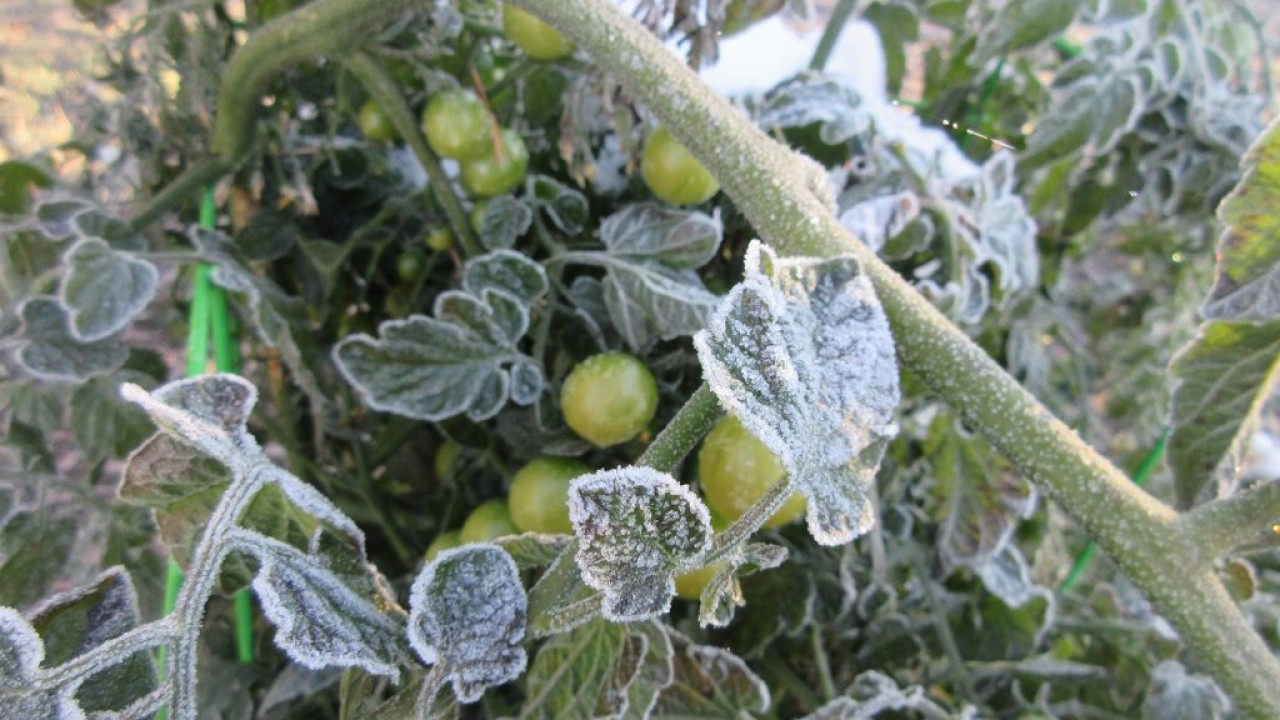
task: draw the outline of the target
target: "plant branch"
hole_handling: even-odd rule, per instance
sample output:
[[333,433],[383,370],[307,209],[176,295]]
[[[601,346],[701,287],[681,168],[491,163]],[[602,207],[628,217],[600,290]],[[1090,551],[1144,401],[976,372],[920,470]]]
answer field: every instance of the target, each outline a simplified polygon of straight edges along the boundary
[[853,255],[874,285],[890,322],[900,359],[1086,529],[1150,598],[1240,707],[1259,719],[1280,717],[1280,664],[1240,612],[1206,562],[1188,564],[1197,555],[1173,528],[1174,511],[1143,491],[1057,419],[966,336],[836,220],[829,202],[822,199],[825,176],[818,166],[772,140],[703,83],[644,28],[611,3],[594,0],[514,0],[520,6],[562,31],[640,100],[706,165],[764,240],[785,253],[818,256]]
[[194,165],[190,166],[140,209],[130,222],[131,231],[139,232],[147,228],[165,212],[191,197],[204,188],[212,184],[232,170],[232,165],[217,157],[209,157]]
[[1267,543],[1274,545],[1277,538],[1277,529],[1280,525],[1280,480],[1272,480],[1233,495],[1201,505],[1187,512],[1178,519],[1175,526],[1193,547],[1198,548],[1204,560],[1210,561],[1239,549]]
[[480,250],[468,219],[437,156],[431,151],[421,130],[394,79],[379,62],[364,52],[356,52],[347,59],[346,64],[389,119],[427,172],[429,184],[445,213],[453,233],[461,244],[465,255],[469,257],[479,254]]
[[671,472],[697,444],[723,414],[717,398],[704,382],[694,393],[636,461],[637,465],[646,466],[662,472]]

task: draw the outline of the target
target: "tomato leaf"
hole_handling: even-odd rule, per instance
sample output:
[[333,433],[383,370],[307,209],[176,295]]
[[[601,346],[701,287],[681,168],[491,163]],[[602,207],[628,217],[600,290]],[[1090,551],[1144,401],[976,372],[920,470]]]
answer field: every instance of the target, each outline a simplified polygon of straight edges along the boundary
[[451,682],[458,702],[469,703],[478,700],[488,687],[508,682],[520,676],[528,661],[523,646],[527,617],[527,599],[516,565],[509,555],[498,546],[486,543],[469,545],[444,551],[419,574],[412,587],[410,597],[409,642],[424,663],[442,666]]
[[622,256],[648,257],[659,261],[673,268],[697,268],[709,262],[719,250],[724,229],[718,213],[710,216],[700,212],[677,209],[655,203],[638,203],[626,206],[603,220],[600,227],[601,240],[611,254]]
[[730,652],[713,646],[696,644],[685,636],[673,630],[668,630],[673,648],[673,682],[660,695],[650,718],[719,718],[748,716],[767,712],[771,703],[771,696],[768,686],[739,658]]
[[498,413],[509,399],[526,404],[535,399],[542,386],[539,367],[517,348],[529,325],[529,305],[546,292],[547,282],[541,267],[518,253],[500,250],[470,261],[464,273],[463,291],[446,291],[435,299],[434,318],[418,315],[381,324],[378,339],[362,334],[348,336],[335,346],[333,356],[338,368],[370,407],[418,419],[437,421],[463,414],[476,421],[487,419]]
[[757,124],[768,133],[777,128],[799,128],[818,123],[820,139],[826,145],[836,145],[870,129],[873,119],[870,108],[864,104],[861,95],[846,83],[833,77],[816,74],[802,74],[784,82],[769,91],[756,119]]
[[79,380],[112,372],[122,366],[127,359],[128,349],[117,337],[109,337],[91,342],[79,342],[71,332],[69,312],[55,299],[43,296],[30,299],[23,304],[21,311],[25,341],[17,355],[18,360],[31,374],[42,378],[68,380]]
[[846,543],[869,529],[876,518],[867,492],[888,441],[896,434],[895,412],[899,399],[898,371],[888,323],[870,284],[853,257],[824,260],[779,258],[768,248],[755,241],[747,251],[747,278],[733,289],[694,341],[707,381],[723,405],[781,460],[792,480],[808,499],[807,518],[810,532],[819,543],[829,545]]
[[26,691],[35,681],[39,673],[39,667],[44,660],[45,648],[35,630],[15,609],[0,606],[0,691],[6,691],[6,716],[44,720],[60,720],[64,718],[84,718],[84,712],[72,696],[74,688],[64,686],[48,690],[30,692]]
[[61,284],[60,299],[69,311],[71,333],[76,340],[87,343],[101,340],[124,328],[134,316],[149,304],[155,292],[158,274],[154,265],[129,253],[113,249],[103,239],[85,238],[73,245],[64,256],[64,263],[68,269]]
[[668,612],[674,589],[674,574],[696,559],[707,548],[711,534],[709,511],[693,493],[670,476],[648,468],[634,466],[582,475],[571,482],[569,494],[570,519],[580,543],[576,558],[585,583],[603,593],[602,615],[617,622],[647,619]]
[[1147,695],[1142,706],[1142,720],[1215,720],[1224,717],[1229,706],[1227,698],[1215,682],[1207,677],[1187,673],[1183,665],[1175,660],[1165,660],[1155,667]]
[[534,215],[533,210],[524,202],[510,195],[503,195],[493,199],[485,209],[482,217],[480,239],[486,249],[495,250],[513,247],[517,239],[530,229]]

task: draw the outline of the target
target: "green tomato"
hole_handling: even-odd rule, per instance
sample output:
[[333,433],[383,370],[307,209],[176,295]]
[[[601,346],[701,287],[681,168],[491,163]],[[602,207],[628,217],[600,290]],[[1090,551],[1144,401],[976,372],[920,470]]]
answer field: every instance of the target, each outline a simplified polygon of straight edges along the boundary
[[700,204],[715,195],[719,189],[718,183],[708,170],[665,128],[659,127],[651,133],[644,147],[642,157],[642,176],[647,186],[654,195],[667,202],[678,205]]
[[400,140],[400,134],[382,108],[375,100],[369,99],[361,107],[358,112],[357,121],[362,133],[370,140],[377,142],[396,142]]
[[650,192],[673,205],[697,205],[708,200],[719,191],[719,184],[693,154],[664,128],[660,127],[649,134],[649,140],[644,143],[644,153],[640,161],[640,173]]
[[726,561],[719,561],[709,565],[677,575],[674,580],[677,595],[683,599],[695,601],[700,599],[703,591],[718,572],[726,566]]
[[528,12],[509,4],[503,4],[503,27],[505,36],[521,48],[531,58],[538,60],[556,60],[569,55],[574,49],[573,43],[555,29]]
[[427,247],[436,252],[446,252],[452,248],[454,244],[454,237],[451,231],[446,227],[436,227],[431,230],[425,238],[425,243]]
[[486,199],[481,199],[475,203],[469,217],[471,227],[478,236],[483,234],[485,215],[489,206],[490,201]]
[[523,181],[527,173],[529,162],[528,150],[521,136],[512,129],[502,129],[501,134],[503,150],[501,157],[496,153],[482,158],[462,161],[460,167],[462,185],[474,196],[489,197],[504,194],[517,188]]
[[[706,436],[698,457],[699,475],[703,493],[711,509],[730,521],[736,520],[775,484],[784,478],[785,470],[777,457],[733,416],[726,416],[719,421]],[[806,505],[803,495],[796,491],[763,525],[764,528],[775,528],[796,520],[803,515]]]
[[438,446],[435,452],[433,460],[433,468],[437,481],[444,480],[453,471],[458,454],[458,446],[454,443],[450,441],[445,441]]
[[442,551],[460,546],[462,543],[459,530],[451,530],[442,533],[433,540],[428,547],[425,553],[425,562],[432,562]]
[[607,352],[587,358],[574,367],[565,380],[561,392],[561,407],[566,423],[579,435],[598,447],[607,447],[625,442],[639,435],[653,419],[657,408],[658,392],[656,381],[647,366],[638,358],[622,352]]
[[432,149],[439,155],[460,160],[466,160],[486,157],[492,152],[493,146],[490,130],[491,117],[487,109],[475,95],[467,91],[458,90],[438,93],[431,98],[423,112],[423,130]]
[[513,523],[506,498],[495,498],[478,505],[465,520],[460,530],[460,539],[463,544],[470,543],[487,542],[500,537],[517,534],[520,532]]
[[423,257],[419,252],[412,250],[408,250],[401,253],[397,256],[395,265],[397,275],[402,282],[408,283],[416,281],[421,274],[425,265]]
[[575,459],[549,456],[540,456],[527,463],[514,475],[508,497],[508,502],[513,523],[521,532],[536,532],[554,534],[574,534],[567,505],[570,480],[591,471],[589,465]]

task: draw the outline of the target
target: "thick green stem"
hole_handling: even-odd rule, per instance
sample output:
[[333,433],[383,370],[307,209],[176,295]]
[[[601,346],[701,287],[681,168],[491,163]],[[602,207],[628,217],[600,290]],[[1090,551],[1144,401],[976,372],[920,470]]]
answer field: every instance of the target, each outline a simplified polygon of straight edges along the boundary
[[520,5],[563,32],[638,98],[706,165],[763,238],[784,253],[823,256],[844,254],[856,256],[875,286],[890,321],[900,359],[996,446],[1088,531],[1148,596],[1222,685],[1250,715],[1262,718],[1280,717],[1280,664],[1235,606],[1205,560],[1199,557],[1172,523],[1176,513],[1141,490],[1044,407],[878,257],[840,225],[818,190],[826,181],[819,168],[770,139],[705,85],[655,38],[613,4],[594,0],[515,0]]
[[428,174],[430,186],[444,211],[454,234],[460,242],[466,256],[478,255],[480,250],[468,219],[437,156],[432,152],[398,86],[397,82],[380,63],[365,53],[357,52],[347,59],[346,65],[356,76],[369,94],[387,116]]
[[653,442],[637,460],[637,465],[646,466],[664,472],[670,472],[687,456],[723,413],[717,398],[705,383],[696,390]]
[[139,233],[154,222],[165,212],[193,196],[202,189],[212,184],[231,171],[233,166],[217,157],[209,158],[189,167],[149,201],[134,217],[130,222],[131,229]]
[[329,53],[347,54],[358,48],[373,35],[375,31],[405,9],[415,4],[406,0],[316,0],[275,19],[256,30],[229,61],[220,84],[213,145],[213,151],[223,162],[234,165],[247,153],[255,138],[255,121],[263,87],[269,80],[293,65]]

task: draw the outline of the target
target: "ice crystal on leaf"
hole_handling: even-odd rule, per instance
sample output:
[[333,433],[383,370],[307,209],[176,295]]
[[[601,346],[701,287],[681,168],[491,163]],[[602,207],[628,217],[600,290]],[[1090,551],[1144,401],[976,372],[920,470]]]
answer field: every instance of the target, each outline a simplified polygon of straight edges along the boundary
[[790,476],[808,499],[807,519],[810,532],[820,544],[835,545],[849,541],[870,529],[875,517],[865,489],[871,484],[887,443],[898,432],[894,417],[899,398],[898,371],[887,320],[870,284],[854,258],[781,259],[760,242],[752,242],[746,256],[746,278],[732,290],[694,341],[707,381],[724,406],[781,459]]
[[413,584],[410,597],[409,642],[425,664],[441,664],[452,683],[455,695],[460,702],[469,703],[478,700],[486,688],[514,680],[524,671],[528,659],[523,646],[527,617],[527,598],[515,563],[507,553],[496,545],[486,543],[468,545],[443,552],[423,570]]
[[4,696],[3,717],[28,720],[80,720],[87,716],[71,696],[72,688],[59,688],[48,690],[27,691],[37,678],[45,652],[43,644],[33,628],[15,609],[0,606],[0,696]]
[[248,434],[245,424],[257,398],[257,391],[250,383],[236,376],[220,374],[173,382],[150,394],[136,385],[126,384],[121,391],[125,398],[140,405],[167,434],[197,448],[234,469],[245,467],[245,455],[259,453],[256,441]]
[[586,584],[603,592],[602,614],[609,620],[625,622],[650,618],[668,612],[674,589],[674,574],[703,553],[711,538],[710,512],[688,488],[675,481],[671,476],[645,467],[628,467],[581,476],[571,483],[569,495],[570,518],[580,544],[576,558]]

